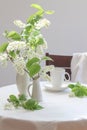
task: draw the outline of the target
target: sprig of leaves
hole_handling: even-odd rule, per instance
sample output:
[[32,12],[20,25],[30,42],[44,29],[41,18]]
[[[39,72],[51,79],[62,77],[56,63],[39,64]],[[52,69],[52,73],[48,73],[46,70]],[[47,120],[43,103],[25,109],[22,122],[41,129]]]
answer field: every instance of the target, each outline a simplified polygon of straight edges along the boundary
[[40,105],[39,104],[36,100],[32,99],[27,99],[25,95],[20,95],[17,97],[14,95],[10,95],[8,99],[7,99],[9,103],[13,104],[13,105],[15,108],[22,107],[25,109],[30,110],[34,111],[32,110],[39,110],[44,108]]
[[22,107],[28,110],[39,110],[43,108],[43,107],[38,104],[38,102],[32,99],[28,99],[22,106],[24,106]]
[[87,96],[87,86],[82,85],[82,84],[78,82],[75,84],[69,84],[68,87],[71,88],[73,94],[78,97],[82,97]]

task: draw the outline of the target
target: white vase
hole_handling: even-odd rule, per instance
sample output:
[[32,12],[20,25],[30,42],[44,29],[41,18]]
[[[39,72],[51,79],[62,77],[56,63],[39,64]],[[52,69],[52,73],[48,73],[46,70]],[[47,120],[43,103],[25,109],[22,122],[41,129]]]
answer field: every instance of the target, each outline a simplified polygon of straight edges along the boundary
[[16,82],[19,93],[20,94],[25,94],[23,95],[28,96],[28,90],[27,92],[30,81],[28,74],[25,72],[24,75],[21,75],[17,73],[16,76]]
[[[38,79],[34,79],[30,85],[29,84],[28,89],[29,91],[28,91],[31,98],[35,99],[36,101],[41,102],[42,100],[42,93],[40,83],[40,78],[36,78]],[[32,94],[30,91],[30,87],[32,86]]]

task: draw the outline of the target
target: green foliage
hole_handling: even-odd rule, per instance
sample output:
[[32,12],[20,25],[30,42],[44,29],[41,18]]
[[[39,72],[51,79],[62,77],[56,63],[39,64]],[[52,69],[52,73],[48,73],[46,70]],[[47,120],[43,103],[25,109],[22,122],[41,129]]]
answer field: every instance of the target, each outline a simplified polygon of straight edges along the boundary
[[[26,39],[28,40],[28,36],[25,34],[28,34],[30,36],[31,31],[32,32],[36,32],[34,31],[40,32],[38,30],[34,30],[35,23],[36,23],[42,18],[44,14],[52,14],[55,12],[50,10],[45,11],[40,5],[36,4],[31,4],[31,7],[36,8],[38,11],[33,14],[34,15],[29,16],[28,20],[27,18],[27,23],[28,27],[24,29],[26,30],[23,31],[23,35],[24,34]],[[39,45],[44,43],[44,42],[43,38],[42,38],[38,40],[37,43],[38,45],[39,43]],[[34,33],[33,36],[35,36]],[[28,24],[29,24],[29,25],[28,26]],[[35,41],[34,40],[34,42],[35,42]]]
[[53,11],[49,10],[44,12],[47,14],[53,14],[55,12]]
[[71,89],[75,96],[80,97],[82,97],[87,96],[87,86],[82,85],[82,84],[78,82],[75,84],[69,84],[68,87],[71,88]]
[[8,45],[8,43],[2,43],[4,44],[0,45],[0,53],[1,53],[5,52]]
[[43,10],[43,9],[40,5],[36,4],[31,4],[31,7],[35,8],[39,10]]
[[25,95],[19,95],[19,101],[26,101],[27,99]]
[[43,15],[44,14],[44,10],[40,5],[36,4],[31,4],[31,7],[38,9],[38,11],[34,14],[30,16],[27,20],[27,23],[32,23],[30,24],[34,25],[34,23],[38,21]]
[[10,95],[8,101],[12,103],[15,107],[17,107],[21,104],[20,103],[16,96],[14,95]]
[[10,95],[8,99],[8,102],[12,103],[14,107],[18,108],[19,107],[23,107],[24,109],[31,110],[39,110],[43,108],[43,107],[39,105],[39,104],[36,100],[32,99],[27,99],[25,95],[20,95],[17,97],[14,95]]
[[8,32],[7,37],[8,38],[10,38],[14,40],[21,40],[21,36],[15,31],[10,31],[12,32]]
[[26,66],[29,70],[29,67],[35,63],[40,61],[39,58],[35,57],[29,60],[28,61],[26,65]]
[[32,30],[34,26],[34,24],[38,21],[40,21],[38,20],[42,18],[42,17],[41,13],[43,13],[39,11],[39,12],[32,15],[27,19],[27,25],[29,22],[32,26]]
[[41,60],[49,60],[53,61],[53,59],[47,56],[45,56],[41,58],[43,59]]
[[41,68],[39,64],[40,61],[39,58],[35,57],[29,60],[28,61],[26,65],[27,68],[29,72],[30,77],[32,77],[39,72]]
[[39,44],[40,45],[44,44],[44,39],[41,37],[37,39],[36,42],[36,48]]
[[43,108],[43,107],[38,104],[38,102],[32,99],[30,99],[26,101],[23,105],[24,108],[28,110],[39,110]]
[[34,77],[38,72],[39,74],[39,72],[41,68],[41,66],[37,63],[35,63],[28,68],[30,77]]
[[10,57],[15,58],[16,56],[16,55],[14,51],[10,51],[9,53]]
[[40,30],[38,30],[34,29],[33,31],[32,29],[32,32],[28,40],[29,40],[29,42],[32,48],[33,47],[36,49],[39,45],[43,45],[44,43],[44,41],[43,36],[39,36],[40,34]]

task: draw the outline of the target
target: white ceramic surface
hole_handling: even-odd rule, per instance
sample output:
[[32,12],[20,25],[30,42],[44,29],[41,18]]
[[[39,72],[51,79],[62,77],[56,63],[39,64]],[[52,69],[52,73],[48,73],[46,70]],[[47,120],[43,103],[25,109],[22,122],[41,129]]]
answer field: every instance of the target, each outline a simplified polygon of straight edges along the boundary
[[30,82],[30,81],[29,77],[27,73],[24,73],[24,75],[21,75],[17,73],[16,76],[16,83],[19,93],[19,94],[23,94],[27,96],[28,96],[28,86]]
[[[32,83],[28,86],[28,90],[30,97],[38,101],[38,102],[42,101],[42,93],[40,83],[40,78],[37,79],[32,81]],[[32,86],[32,91],[30,91],[30,89]]]
[[[54,67],[54,68],[51,72],[51,83],[54,88],[55,89],[59,89],[57,90],[61,89],[62,84],[66,81],[70,81],[70,77],[68,73],[64,71],[66,70],[63,68],[58,67]],[[66,79],[65,75],[69,76],[68,77],[68,79]]]
[[59,92],[64,90],[68,88],[68,86],[67,82],[65,82],[60,86],[62,87],[53,87],[51,83],[50,82],[45,84],[45,89],[46,91],[55,92]]

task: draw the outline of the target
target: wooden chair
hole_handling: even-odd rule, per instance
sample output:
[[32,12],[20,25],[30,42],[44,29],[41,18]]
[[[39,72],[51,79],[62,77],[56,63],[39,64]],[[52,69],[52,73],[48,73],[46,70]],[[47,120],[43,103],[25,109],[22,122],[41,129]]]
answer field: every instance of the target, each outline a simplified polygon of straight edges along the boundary
[[46,57],[47,56],[53,59],[53,61],[48,60],[46,61],[46,65],[54,65],[56,67],[61,67],[65,68],[66,72],[68,72],[70,75],[71,77],[71,70],[70,65],[71,67],[71,62],[72,56],[58,55],[57,55],[46,53]]

